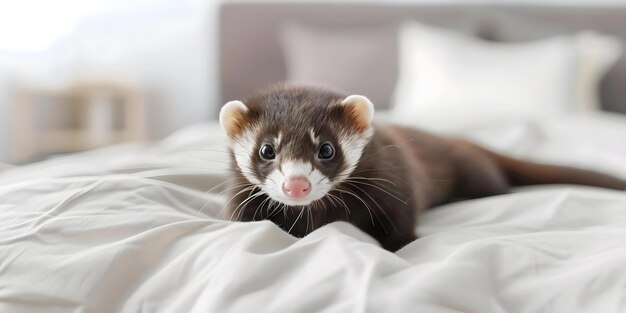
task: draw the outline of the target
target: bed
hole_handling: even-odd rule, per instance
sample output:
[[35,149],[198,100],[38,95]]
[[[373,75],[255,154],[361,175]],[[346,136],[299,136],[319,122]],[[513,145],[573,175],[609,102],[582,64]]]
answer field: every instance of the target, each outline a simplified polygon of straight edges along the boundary
[[[623,312],[626,308],[626,192],[579,186],[559,185],[516,188],[509,194],[454,203],[434,208],[423,216],[417,229],[420,238],[393,254],[385,250],[369,236],[347,223],[328,224],[302,239],[292,237],[270,222],[234,223],[221,209],[229,199],[225,179],[229,173],[225,136],[215,121],[183,128],[160,142],[120,145],[18,167],[0,166],[0,312],[449,312]],[[623,114],[595,111],[486,124],[463,131],[463,135],[495,150],[538,161],[583,167],[609,173],[626,179],[626,118]],[[223,7],[223,21],[236,11],[262,7],[257,4],[239,4]],[[395,119],[381,109],[376,119],[383,122]],[[223,80],[225,97],[237,89]]]

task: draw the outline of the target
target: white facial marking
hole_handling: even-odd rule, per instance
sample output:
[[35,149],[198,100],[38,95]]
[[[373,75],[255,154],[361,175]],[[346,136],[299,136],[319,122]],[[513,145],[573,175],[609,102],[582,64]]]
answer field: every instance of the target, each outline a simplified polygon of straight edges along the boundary
[[310,135],[311,140],[316,147],[319,143],[319,138],[316,136],[313,128],[311,128],[309,133]]
[[[345,162],[343,171],[337,175],[332,182],[309,162],[286,160],[282,161],[281,166],[274,169],[262,183],[253,173],[252,157],[255,153],[256,135],[260,130],[258,125],[247,128],[231,141],[236,163],[242,173],[251,183],[261,187],[266,194],[274,200],[293,206],[305,206],[324,197],[332,189],[334,185],[348,178],[357,166],[365,147],[369,142],[373,133],[373,128],[369,128],[365,132],[357,134],[351,133],[345,133],[339,134],[339,145],[343,152]],[[311,192],[302,198],[294,199],[287,196],[283,190],[283,184],[293,177],[305,177],[311,185]],[[273,141],[276,148],[280,144],[284,134],[280,133]],[[316,145],[320,142],[311,128],[310,132],[311,138]]]
[[284,161],[281,166],[282,172],[288,177],[293,177],[302,176],[306,177],[314,170],[311,164],[307,162],[302,162]]
[[[321,172],[314,168],[309,162],[295,161],[286,161],[282,162],[281,170],[276,169],[271,172],[264,183],[262,188],[272,199],[288,205],[297,206],[303,206],[308,204],[323,197],[331,190],[332,186],[328,178],[324,176]],[[282,188],[284,183],[290,179],[299,176],[305,177],[311,185],[311,192],[306,196],[300,199],[292,199],[285,195]]]
[[261,184],[260,180],[255,177],[253,173],[252,163],[251,160],[253,153],[257,153],[254,151],[255,143],[255,135],[258,131],[258,128],[254,127],[246,129],[231,142],[232,148],[235,156],[235,160],[243,175],[247,179],[252,183],[257,185]]
[[339,142],[341,150],[343,151],[345,162],[344,170],[337,175],[335,179],[336,183],[343,181],[354,171],[362,155],[364,148],[369,142],[373,134],[373,129],[371,127],[361,134],[356,134],[339,136],[340,138]]

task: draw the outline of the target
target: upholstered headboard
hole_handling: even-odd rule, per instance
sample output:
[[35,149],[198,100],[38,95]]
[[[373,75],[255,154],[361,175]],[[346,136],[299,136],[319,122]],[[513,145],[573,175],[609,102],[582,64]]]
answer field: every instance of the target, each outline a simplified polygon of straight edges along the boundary
[[[219,48],[220,82],[221,97],[223,101],[242,98],[254,91],[269,84],[286,79],[286,63],[278,35],[283,25],[299,23],[330,30],[368,28],[390,29],[407,20],[416,20],[424,23],[456,29],[494,41],[522,41],[538,39],[559,34],[573,33],[577,31],[590,30],[617,36],[626,44],[626,7],[576,7],[554,6],[485,5],[356,4],[351,3],[227,3],[222,5],[220,12]],[[599,89],[603,109],[626,113],[626,53],[603,80]],[[379,68],[389,69],[372,75],[363,76],[363,86],[368,86],[368,97],[379,99],[390,99],[397,70],[396,47],[389,47],[377,60]],[[389,32],[389,36],[394,36],[394,32]],[[367,82],[374,79],[378,82]]]

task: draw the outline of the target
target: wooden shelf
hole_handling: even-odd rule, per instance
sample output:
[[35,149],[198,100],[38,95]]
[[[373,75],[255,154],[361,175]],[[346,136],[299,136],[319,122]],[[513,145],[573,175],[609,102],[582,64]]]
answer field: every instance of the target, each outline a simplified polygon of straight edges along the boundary
[[[124,86],[118,86],[109,83],[78,84],[63,90],[23,90],[18,93],[14,108],[14,143],[15,159],[20,162],[38,159],[47,155],[62,153],[81,151],[132,140],[145,140],[147,131],[145,106],[142,95],[138,90]],[[58,119],[64,120],[67,124],[59,125],[54,123]],[[57,106],[63,108],[50,110],[51,107],[56,108]]]

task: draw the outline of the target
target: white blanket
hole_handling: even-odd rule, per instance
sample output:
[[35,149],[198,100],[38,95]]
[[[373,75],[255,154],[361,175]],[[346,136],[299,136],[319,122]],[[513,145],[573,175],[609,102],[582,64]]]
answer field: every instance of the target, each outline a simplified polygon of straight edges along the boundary
[[[201,125],[184,130],[154,146],[121,146],[0,171],[0,312],[458,312],[626,312],[626,193],[589,187],[549,186],[518,189],[512,194],[450,204],[427,212],[417,229],[421,238],[394,254],[381,249],[373,239],[347,223],[332,223],[301,239],[293,238],[269,222],[233,223],[217,217],[226,198],[220,185],[227,171],[223,134],[215,125]],[[466,134],[490,147],[539,160],[583,166],[626,177],[626,118],[598,115],[486,128]]]

